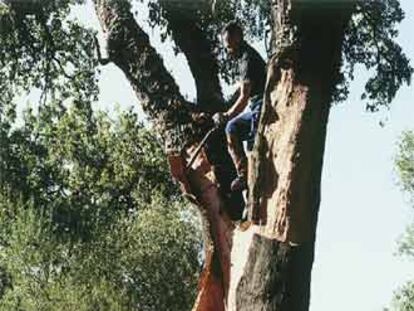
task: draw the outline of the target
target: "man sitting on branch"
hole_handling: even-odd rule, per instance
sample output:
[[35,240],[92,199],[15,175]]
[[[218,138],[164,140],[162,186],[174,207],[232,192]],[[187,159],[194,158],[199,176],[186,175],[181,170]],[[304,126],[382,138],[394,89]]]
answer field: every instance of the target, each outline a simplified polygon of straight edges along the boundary
[[240,25],[236,22],[230,22],[223,28],[223,39],[226,50],[230,56],[236,60],[237,67],[238,83],[237,90],[230,101],[230,108],[225,112],[218,112],[213,116],[213,120],[216,126],[225,126],[225,130],[228,144],[228,149],[237,171],[238,175],[231,185],[231,191],[240,191],[247,188],[247,157],[242,143],[246,140],[248,152],[252,149],[256,132],[262,105],[262,101],[265,84],[266,70],[266,66],[265,62],[258,52],[248,44],[243,37],[243,31]]

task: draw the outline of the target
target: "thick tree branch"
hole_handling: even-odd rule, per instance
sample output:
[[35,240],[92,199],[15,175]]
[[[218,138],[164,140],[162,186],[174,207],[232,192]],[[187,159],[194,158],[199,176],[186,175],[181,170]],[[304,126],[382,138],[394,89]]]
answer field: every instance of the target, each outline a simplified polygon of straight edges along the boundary
[[94,43],[97,55],[98,61],[101,65],[107,65],[110,61],[110,59],[108,58],[103,58],[101,53],[100,46],[98,39],[95,34],[94,38]]
[[[215,154],[214,160],[204,152],[200,153],[193,165],[187,170],[186,163],[193,152],[191,145],[196,139],[195,135],[198,126],[192,121],[193,106],[185,101],[172,77],[165,68],[161,59],[149,42],[148,37],[138,25],[130,11],[128,1],[95,0],[95,8],[103,30],[106,35],[109,59],[117,65],[124,73],[141,101],[144,110],[155,124],[157,130],[167,141],[167,148],[172,172],[175,178],[179,180],[185,195],[198,206],[203,217],[206,241],[205,246],[205,265],[200,282],[200,290],[194,310],[201,311],[224,311],[230,276],[230,263],[231,237],[233,225],[224,210],[233,211],[239,218],[240,210],[243,206],[241,195],[224,196],[222,191],[228,189],[232,177],[230,165],[223,165],[223,155],[215,152],[209,152],[210,156]],[[216,140],[215,144],[220,150],[225,146],[225,141]],[[223,167],[215,171],[212,164]]]
[[[220,82],[218,77],[219,71],[217,60],[213,53],[214,44],[207,34],[198,24],[194,15],[190,14],[177,4],[163,1],[162,5],[166,12],[166,18],[168,21],[168,27],[176,44],[186,56],[189,66],[196,83],[198,102],[197,107],[203,111],[222,111],[225,107]],[[208,159],[213,166],[221,192],[226,201],[226,206],[231,206],[228,211],[234,219],[238,219],[243,208],[244,204],[240,193],[231,193],[230,189],[230,185],[236,173],[233,163],[228,153],[226,140],[224,131],[215,131],[212,136],[207,142],[205,148]]]
[[[313,261],[317,219],[320,201],[320,184],[327,123],[333,91],[340,68],[343,37],[352,11],[352,2],[343,3],[312,5],[292,0],[276,0],[277,6],[273,10],[274,23],[277,27],[276,39],[276,53],[272,58],[268,67],[268,77],[261,119],[257,135],[250,173],[250,203],[252,219],[257,226],[256,233],[250,242],[248,259],[236,293],[236,302],[237,310],[255,310],[306,311],[309,307],[311,271]],[[253,280],[256,275],[262,275],[262,280]]]
[[161,58],[150,44],[148,36],[137,24],[130,10],[130,5],[128,1],[94,0],[96,11],[107,40],[108,55],[110,60],[116,64],[124,73],[131,84],[141,102],[143,109],[153,122],[157,131],[165,139],[166,149],[178,151],[195,140],[197,129],[191,117],[191,113],[194,106],[187,102],[180,93],[178,87],[173,78],[166,69]]
[[191,16],[184,15],[174,8],[166,7],[166,17],[168,21],[168,26],[171,31],[172,37],[176,44],[186,57],[189,66],[195,81],[197,93],[197,103],[199,108],[203,111],[218,111],[223,109],[223,96],[218,75],[219,73],[217,61],[213,53],[214,46],[205,33]]

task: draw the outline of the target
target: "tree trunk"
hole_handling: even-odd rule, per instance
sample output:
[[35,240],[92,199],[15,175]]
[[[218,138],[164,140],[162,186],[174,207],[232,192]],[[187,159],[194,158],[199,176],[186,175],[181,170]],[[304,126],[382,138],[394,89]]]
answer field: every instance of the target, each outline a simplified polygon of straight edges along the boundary
[[144,110],[154,125],[158,134],[164,138],[173,176],[180,182],[184,195],[192,201],[199,208],[203,222],[205,242],[205,262],[199,285],[199,293],[193,310],[202,311],[224,311],[230,279],[230,254],[232,243],[233,224],[230,219],[233,213],[238,217],[244,205],[240,194],[227,195],[234,168],[230,164],[224,141],[216,140],[208,143],[210,149],[200,152],[191,167],[186,168],[189,158],[193,155],[195,145],[204,131],[192,120],[193,113],[199,109],[187,103],[179,92],[176,83],[165,68],[161,59],[149,42],[148,37],[135,21],[127,1],[95,0],[95,9],[107,40],[109,59],[123,71],[141,102]]
[[263,109],[250,168],[249,184],[250,188],[249,206],[252,223],[250,238],[243,242],[248,250],[244,265],[243,271],[232,286],[236,292],[230,302],[231,310],[245,311],[272,310],[306,311],[309,307],[311,271],[314,255],[314,247],[317,219],[320,200],[320,183],[329,108],[340,68],[342,42],[345,28],[350,17],[351,4],[317,5],[307,6],[299,2],[280,0],[273,9],[273,18],[276,35],[276,52],[270,61]]
[[[205,233],[205,266],[200,280],[199,293],[193,311],[255,310],[281,310],[298,311],[307,310],[309,306],[311,268],[313,263],[315,234],[320,197],[320,182],[327,123],[331,98],[339,71],[343,33],[353,7],[347,1],[331,1],[317,7],[307,7],[306,1],[276,0],[272,10],[274,25],[273,34],[276,39],[276,52],[269,62],[264,104],[249,173],[249,210],[253,225],[245,232],[235,229],[230,219],[229,212],[242,208],[241,196],[228,197],[228,183],[233,174],[221,159],[225,148],[205,149],[199,154],[191,167],[186,169],[186,163],[194,151],[194,144],[200,138],[197,127],[191,119],[192,109],[180,94],[174,81],[165,69],[158,55],[149,43],[148,37],[135,22],[126,1],[95,0],[97,13],[108,41],[109,56],[123,71],[143,103],[143,108],[157,126],[158,133],[167,138],[167,148],[173,175],[181,183],[184,194],[199,207],[202,215]],[[191,58],[187,50],[186,55],[197,77],[201,59]],[[176,37],[176,42],[184,38]]]

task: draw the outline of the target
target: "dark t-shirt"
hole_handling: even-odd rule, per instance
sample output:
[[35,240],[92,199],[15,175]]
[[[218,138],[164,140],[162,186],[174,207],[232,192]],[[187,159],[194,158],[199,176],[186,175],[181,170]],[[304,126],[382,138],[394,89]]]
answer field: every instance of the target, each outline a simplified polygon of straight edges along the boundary
[[249,81],[251,84],[251,89],[250,98],[258,96],[262,97],[264,90],[265,86],[266,70],[266,64],[265,62],[258,52],[244,41],[243,41],[240,47],[237,59],[237,68],[239,79],[239,81]]

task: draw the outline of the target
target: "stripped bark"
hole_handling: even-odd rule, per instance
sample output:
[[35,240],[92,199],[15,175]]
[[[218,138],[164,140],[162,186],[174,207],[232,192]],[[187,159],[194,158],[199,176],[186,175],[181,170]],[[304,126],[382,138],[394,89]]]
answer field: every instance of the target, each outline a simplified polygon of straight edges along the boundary
[[[313,8],[302,6],[307,1],[276,0],[272,11],[274,20],[277,51],[269,63],[264,109],[261,119],[249,176],[250,192],[250,210],[254,224],[248,231],[246,240],[232,250],[233,243],[242,233],[237,230],[233,232],[233,226],[224,210],[236,201],[227,200],[220,191],[220,187],[211,157],[215,153],[202,152],[189,170],[184,170],[185,162],[194,150],[190,148],[197,140],[196,127],[191,118],[191,106],[183,99],[174,81],[165,69],[160,58],[149,44],[148,36],[137,25],[125,1],[95,0],[98,15],[108,40],[109,56],[124,72],[143,104],[144,109],[157,126],[158,131],[168,137],[168,147],[174,175],[181,182],[184,193],[199,207],[203,217],[207,240],[205,244],[206,263],[200,282],[199,294],[193,311],[252,310],[278,310],[300,311],[308,309],[309,303],[310,274],[313,261],[315,234],[320,198],[320,182],[327,123],[332,92],[339,68],[343,33],[352,9],[348,0],[346,7],[338,6],[339,1],[331,2],[336,5]],[[216,151],[216,157],[220,157],[220,151]],[[188,46],[189,51],[195,47]]]
[[[236,214],[240,214],[242,200],[241,195],[223,196],[224,190],[229,187],[231,176],[231,167],[223,165],[223,154],[214,156],[215,152],[206,150],[200,154],[189,170],[185,169],[186,163],[194,150],[194,145],[200,138],[197,132],[200,128],[192,119],[194,107],[187,103],[181,94],[175,82],[164,66],[161,59],[149,42],[148,37],[138,25],[130,11],[130,5],[125,1],[103,0],[95,0],[96,12],[107,40],[109,59],[113,62],[123,71],[141,102],[144,110],[155,125],[158,133],[164,137],[173,175],[181,183],[184,194],[199,208],[203,219],[205,238],[205,265],[200,280],[199,293],[193,310],[202,311],[221,311],[226,309],[225,300],[230,280],[230,255],[233,226],[228,215],[233,210],[229,206],[236,206]],[[210,146],[223,149],[224,143],[217,142]]]
[[265,95],[265,103],[261,118],[251,166],[250,185],[251,195],[249,203],[255,233],[249,247],[249,253],[244,272],[237,287],[235,310],[273,310],[306,311],[309,307],[311,270],[313,261],[317,219],[320,201],[320,183],[328,117],[333,90],[340,68],[342,43],[344,32],[352,11],[352,3],[337,3],[333,5],[307,6],[291,0],[279,0],[274,10],[274,19],[277,30],[276,52],[269,64],[268,78]]
[[[195,19],[194,14],[190,14],[188,7],[177,6],[176,2],[162,1],[163,7],[166,11],[166,17],[172,37],[178,48],[182,51],[186,58],[195,81],[197,93],[197,109],[206,112],[224,111],[226,109],[219,79],[219,71],[217,61],[214,55],[214,44],[205,32],[201,28]],[[237,174],[232,160],[228,152],[226,139],[224,131],[215,131],[207,142],[205,148],[206,155],[208,160],[211,165],[216,177],[216,183],[222,197],[225,202],[224,207],[232,219],[240,219],[244,207],[244,203],[241,193],[232,193],[230,190],[231,183]],[[207,3],[201,1],[197,6],[193,7],[200,9],[200,3]]]

